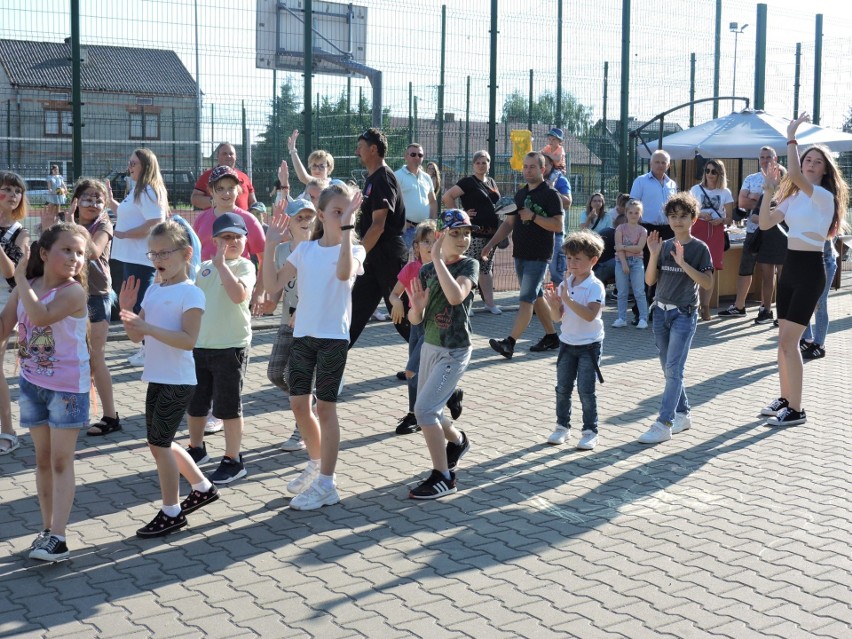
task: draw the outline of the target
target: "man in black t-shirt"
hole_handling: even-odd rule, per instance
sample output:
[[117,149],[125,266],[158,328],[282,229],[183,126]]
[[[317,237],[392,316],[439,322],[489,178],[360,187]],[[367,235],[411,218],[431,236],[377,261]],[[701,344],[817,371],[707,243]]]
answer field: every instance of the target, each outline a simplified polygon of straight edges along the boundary
[[[357,229],[360,240],[367,253],[364,265],[364,274],[357,278],[352,291],[352,319],[350,327],[350,347],[354,345],[377,305],[383,298],[389,313],[391,308],[389,296],[396,282],[397,276],[406,262],[408,254],[402,236],[405,224],[405,209],[398,182],[393,172],[384,161],[387,150],[387,139],[379,129],[371,128],[359,136],[355,153],[368,173],[364,188],[360,214],[357,224]],[[394,324],[404,339],[408,340],[410,326],[406,318],[401,324]]]
[[536,344],[530,347],[530,351],[537,352],[559,348],[559,340],[551,319],[549,306],[543,298],[542,286],[553,252],[555,233],[563,231],[563,217],[562,204],[558,193],[543,177],[545,162],[542,153],[533,152],[526,155],[523,162],[523,173],[527,184],[516,193],[515,200],[518,210],[508,216],[483,250],[483,256],[488,255],[491,249],[511,233],[513,240],[513,255],[520,288],[519,299],[519,310],[510,335],[504,340],[491,339],[489,343],[494,350],[509,359],[513,356],[515,344],[529,324],[534,310],[545,331],[544,337]]

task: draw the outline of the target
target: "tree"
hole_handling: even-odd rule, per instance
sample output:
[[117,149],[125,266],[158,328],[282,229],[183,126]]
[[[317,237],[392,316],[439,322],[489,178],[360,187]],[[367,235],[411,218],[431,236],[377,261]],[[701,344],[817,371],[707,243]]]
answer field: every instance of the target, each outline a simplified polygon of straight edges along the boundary
[[[592,117],[591,108],[582,104],[571,94],[563,91],[562,96],[562,116],[563,128],[566,132],[581,138],[585,138],[590,130]],[[506,98],[502,111],[502,122],[529,122],[529,98],[516,90]],[[556,121],[556,95],[552,92],[546,91],[533,101],[532,110],[532,122],[541,124],[554,125]]]
[[[280,93],[273,101],[271,113],[267,117],[267,129],[259,135],[259,140],[253,150],[253,182],[258,185],[257,196],[260,201],[264,201],[269,190],[277,178],[277,169],[282,159],[289,159],[286,150],[286,142],[293,129],[302,127],[301,105],[289,80],[281,85]],[[295,193],[301,193],[300,189]]]

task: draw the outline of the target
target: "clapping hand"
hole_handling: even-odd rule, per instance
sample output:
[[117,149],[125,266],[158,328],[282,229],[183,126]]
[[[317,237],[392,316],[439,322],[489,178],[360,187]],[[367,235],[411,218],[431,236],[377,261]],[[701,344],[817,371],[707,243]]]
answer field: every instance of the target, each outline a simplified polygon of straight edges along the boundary
[[140,282],[136,277],[131,275],[127,280],[122,283],[119,295],[119,305],[121,310],[132,310],[138,299],[138,295],[140,287]]
[[442,248],[446,232],[435,232],[435,240],[433,243],[431,250],[431,254],[433,262],[436,262],[443,259],[442,256]]
[[411,294],[410,298],[411,308],[417,313],[422,314],[425,310],[429,297],[429,289],[423,287],[419,277],[415,277],[411,283]]
[[684,250],[683,246],[679,241],[675,240],[674,243],[674,250],[670,252],[676,264],[682,268],[683,268],[685,262],[684,257]]
[[216,245],[216,252],[212,260],[213,265],[218,268],[224,265],[225,261],[226,241],[220,238],[214,238]]
[[761,172],[764,178],[764,188],[773,191],[777,189],[782,178],[781,168],[776,161],[772,161],[767,167],[766,169],[761,169]]
[[266,245],[276,246],[282,243],[288,235],[291,219],[284,211],[286,203],[282,201],[273,205],[273,217],[268,226],[266,237]]
[[648,234],[647,241],[647,246],[650,253],[658,253],[662,245],[662,241],[658,231],[652,231]]
[[70,220],[74,220],[74,217],[78,207],[78,198],[72,198],[72,199],[67,212],[68,217]]
[[545,287],[543,292],[545,300],[549,306],[553,311],[558,313],[561,308],[562,302],[559,296],[558,290],[551,284]]

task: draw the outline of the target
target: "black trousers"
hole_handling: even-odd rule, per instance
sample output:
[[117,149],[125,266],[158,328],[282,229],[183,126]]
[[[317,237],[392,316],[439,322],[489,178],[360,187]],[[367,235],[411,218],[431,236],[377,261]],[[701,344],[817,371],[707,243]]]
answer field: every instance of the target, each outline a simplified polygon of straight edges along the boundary
[[[659,232],[661,240],[665,240],[674,238],[674,231],[667,223],[662,225],[649,224],[644,222],[640,224],[647,230],[649,234],[653,231]],[[655,294],[656,284],[652,286],[645,285],[646,296],[649,306],[653,300]],[[643,252],[643,263],[646,271],[650,256],[647,242]]]

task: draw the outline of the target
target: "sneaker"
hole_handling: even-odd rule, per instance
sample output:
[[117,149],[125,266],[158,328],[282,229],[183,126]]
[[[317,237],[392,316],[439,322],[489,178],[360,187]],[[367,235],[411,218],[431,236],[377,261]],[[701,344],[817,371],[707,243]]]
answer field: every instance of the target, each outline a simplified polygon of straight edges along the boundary
[[637,329],[644,330],[648,328],[648,322],[645,320],[639,320],[639,321],[636,326]]
[[289,482],[286,489],[292,494],[297,495],[305,491],[312,485],[319,475],[319,465],[309,462],[304,470],[294,479]]
[[741,317],[745,317],[747,314],[745,308],[738,308],[732,303],[726,310],[720,311],[716,316],[724,318]]
[[676,413],[672,424],[671,433],[673,435],[690,429],[692,425],[691,417],[691,413],[687,412],[688,413]]
[[779,323],[778,319],[774,319],[772,323],[774,328],[779,328]]
[[456,388],[447,402],[446,405],[450,411],[451,419],[456,420],[461,416],[463,408],[462,404],[464,395],[464,391],[460,388]]
[[196,465],[200,465],[209,462],[210,458],[206,450],[206,442],[202,442],[200,447],[187,446],[186,451],[194,461]]
[[280,445],[280,450],[292,452],[303,450],[306,448],[305,444],[297,427],[293,432],[289,439],[284,442]]
[[538,343],[528,348],[532,352],[545,352],[543,351],[558,349],[560,344],[560,341],[557,334],[554,333],[549,335],[544,335]]
[[470,449],[470,443],[466,435],[463,431],[460,431],[462,437],[460,445],[452,442],[447,442],[446,449],[448,467],[451,471],[456,468],[458,463],[461,459]]
[[242,455],[240,454],[237,461],[227,456],[223,457],[218,468],[209,478],[212,483],[219,485],[225,485],[242,478],[247,475],[244,465]]
[[182,515],[187,515],[219,499],[219,492],[214,484],[207,492],[202,492],[194,489],[180,505],[182,511]]
[[133,366],[140,367],[144,366],[145,360],[145,349],[144,345],[140,347],[138,352],[132,355],[127,358],[127,362]]
[[638,443],[649,444],[654,444],[669,441],[672,436],[672,427],[656,420],[655,422],[646,433],[642,434],[638,439]]
[[773,312],[764,308],[765,307],[760,307],[758,314],[753,323],[760,325],[774,322],[773,321]]
[[780,410],[777,415],[768,419],[767,423],[774,426],[793,426],[803,424],[807,421],[805,410],[797,411],[788,406]]
[[593,450],[597,446],[598,442],[597,434],[589,430],[582,430],[580,438],[576,446],[576,450]]
[[399,435],[413,434],[420,431],[421,429],[417,422],[415,415],[412,413],[407,413],[403,418],[399,420],[397,427],[396,425],[395,433]]
[[820,359],[825,357],[826,353],[825,349],[817,343],[810,344],[808,349],[802,352],[802,358],[805,360],[809,360]]
[[437,470],[432,470],[430,477],[408,493],[410,499],[426,500],[437,499],[446,495],[452,494],[457,492],[456,477],[454,472],[450,471],[450,478],[448,481],[441,472]]
[[318,481],[314,481],[308,488],[291,499],[289,507],[294,510],[315,510],[324,506],[336,504],[340,502],[340,498],[335,486],[333,485],[328,489],[324,489],[320,486]]
[[371,317],[373,320],[382,322],[386,321],[389,317],[387,314],[378,309],[376,309]]
[[505,357],[507,359],[511,359],[514,351],[514,345],[509,342],[508,339],[498,340],[493,338],[489,340],[489,344],[493,350]]
[[760,414],[762,416],[776,416],[781,410],[786,408],[789,406],[789,402],[784,398],[778,398],[772,402],[768,405],[761,409]]
[[799,350],[803,353],[811,348],[813,344],[813,342],[809,342],[803,339],[800,339],[799,346]]
[[29,550],[31,551],[42,546],[49,540],[50,536],[50,529],[46,528],[38,534],[31,544]]
[[547,442],[552,445],[560,445],[564,444],[568,435],[568,429],[562,427],[557,425],[555,429],[548,438]]
[[626,320],[621,318],[617,318],[611,325],[612,328],[622,328],[627,326],[627,322]]
[[497,315],[501,315],[503,312],[500,306],[496,305],[491,306],[485,305],[485,308],[492,314]]
[[164,536],[178,530],[187,525],[187,520],[183,511],[175,517],[168,517],[161,509],[153,520],[143,527],[136,531],[136,536],[142,538],[150,538]]
[[224,429],[224,424],[223,420],[216,418],[211,415],[209,415],[204,431],[205,435],[215,434],[220,432]]
[[38,560],[55,562],[67,560],[70,554],[65,541],[60,541],[58,537],[51,535],[37,547],[31,550],[29,554],[29,558]]

